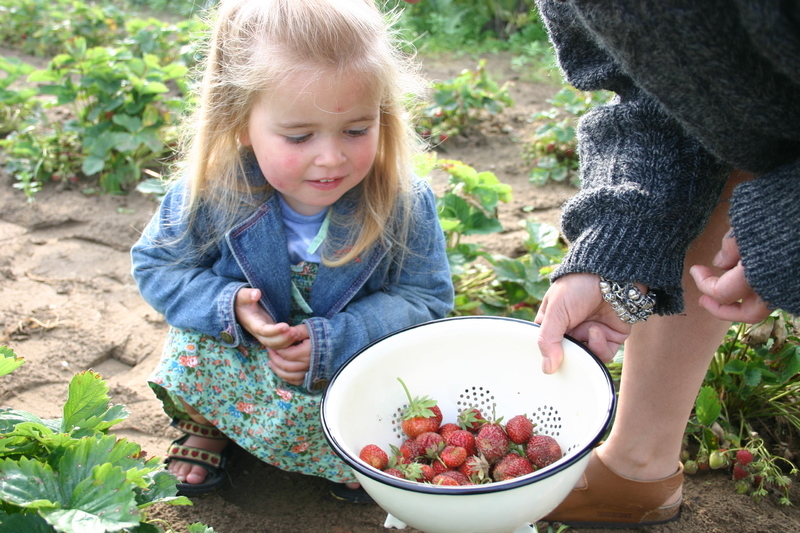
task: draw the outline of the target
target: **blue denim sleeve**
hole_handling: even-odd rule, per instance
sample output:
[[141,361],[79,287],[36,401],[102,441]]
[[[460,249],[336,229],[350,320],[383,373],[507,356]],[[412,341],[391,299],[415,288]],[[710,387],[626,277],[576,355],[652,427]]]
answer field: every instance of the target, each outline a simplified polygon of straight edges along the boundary
[[215,266],[223,253],[219,246],[198,256],[199,242],[198,237],[203,231],[187,233],[183,215],[188,192],[182,182],[169,190],[160,207],[131,251],[133,276],[143,299],[157,311],[165,316],[167,323],[176,328],[189,329],[209,335],[225,346],[235,346],[243,342],[245,337],[235,318],[234,305],[236,294],[240,288],[249,285],[244,277],[237,277],[233,271],[215,271]]
[[[412,226],[408,242],[408,252],[397,275],[382,281],[377,278],[381,269],[376,269],[372,279],[365,285],[366,293],[350,301],[341,311],[330,317],[313,317],[303,322],[309,327],[312,349],[311,365],[303,386],[312,392],[320,392],[337,369],[354,354],[369,343],[400,329],[431,320],[446,317],[453,308],[454,293],[445,246],[444,234],[439,224],[435,198],[427,183],[417,181]],[[383,261],[392,261],[386,256]]]

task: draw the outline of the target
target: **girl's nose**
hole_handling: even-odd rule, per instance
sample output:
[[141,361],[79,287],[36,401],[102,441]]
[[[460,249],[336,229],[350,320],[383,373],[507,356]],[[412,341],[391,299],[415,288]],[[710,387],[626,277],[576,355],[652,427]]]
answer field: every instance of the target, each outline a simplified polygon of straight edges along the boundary
[[315,159],[316,166],[334,167],[343,163],[346,159],[344,154],[337,141],[332,140],[327,142],[322,143],[321,150]]

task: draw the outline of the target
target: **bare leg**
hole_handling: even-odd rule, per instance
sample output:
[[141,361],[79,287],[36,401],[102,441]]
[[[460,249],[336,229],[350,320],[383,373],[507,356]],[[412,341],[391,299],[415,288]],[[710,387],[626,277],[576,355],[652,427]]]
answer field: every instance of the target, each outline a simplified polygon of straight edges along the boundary
[[[620,475],[639,480],[655,480],[675,474],[683,436],[697,394],[714,353],[723,340],[731,323],[716,319],[697,303],[700,294],[688,272],[688,268],[695,264],[709,265],[719,248],[722,238],[729,229],[727,214],[727,200],[736,184],[751,177],[745,173],[733,172],[721,201],[703,233],[693,243],[687,255],[683,280],[685,292],[685,315],[655,316],[643,324],[636,325],[626,344],[617,415],[609,437],[597,451],[605,464]],[[668,503],[674,502],[681,496],[678,492]]]
[[[179,481],[191,484],[197,484],[201,483],[205,480],[207,473],[206,468],[196,464],[175,460],[171,460],[168,465],[168,471],[177,477]],[[228,439],[213,439],[192,435],[190,435],[183,444],[184,446],[193,447],[208,451],[218,453],[222,451],[228,443]],[[180,400],[192,420],[200,424],[207,425],[211,425],[209,421],[191,406]]]

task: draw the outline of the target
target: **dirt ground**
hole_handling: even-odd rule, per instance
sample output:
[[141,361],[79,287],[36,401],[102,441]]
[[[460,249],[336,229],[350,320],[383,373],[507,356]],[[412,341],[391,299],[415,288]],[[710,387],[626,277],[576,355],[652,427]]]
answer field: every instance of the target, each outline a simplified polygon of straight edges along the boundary
[[[114,428],[116,434],[139,443],[150,455],[162,455],[169,442],[177,436],[145,382],[156,363],[168,325],[140,298],[130,274],[129,249],[157,206],[153,199],[134,192],[125,196],[87,196],[76,190],[58,190],[51,186],[38,194],[36,203],[27,204],[8,176],[0,176],[0,344],[8,345],[28,361],[18,371],[0,381],[0,405],[23,409],[45,417],[58,417],[66,396],[68,383],[73,373],[93,368],[109,383],[113,402],[126,405],[131,413],[127,420]],[[359,506],[344,504],[329,497],[325,480],[282,472],[240,452],[236,454],[228,471],[230,484],[218,493],[196,499],[194,507],[158,507],[151,513],[183,531],[186,525],[199,521],[222,533],[382,533],[386,513],[376,505]],[[486,241],[487,250],[512,256],[521,253],[524,232],[517,223],[527,217],[557,225],[560,206],[575,190],[568,186],[554,185],[538,188],[528,182],[527,171],[520,155],[520,141],[531,132],[527,119],[533,111],[550,108],[546,100],[558,89],[556,85],[530,83],[517,79],[511,90],[516,103],[501,119],[504,125],[479,136],[449,141],[444,157],[462,160],[480,170],[492,170],[504,182],[513,185],[514,199],[499,211],[506,231]],[[793,488],[794,507],[780,507],[774,498],[755,504],[749,497],[736,494],[725,473],[719,472],[687,478],[682,516],[677,523],[642,529],[656,533],[696,533],[800,531],[800,496]],[[448,79],[477,64],[476,58],[427,59],[426,70],[431,79]],[[489,56],[489,67],[498,81],[513,80],[517,75],[509,69],[508,57]],[[444,177],[433,176],[433,184],[440,188]],[[546,524],[539,524],[540,533],[547,532]]]

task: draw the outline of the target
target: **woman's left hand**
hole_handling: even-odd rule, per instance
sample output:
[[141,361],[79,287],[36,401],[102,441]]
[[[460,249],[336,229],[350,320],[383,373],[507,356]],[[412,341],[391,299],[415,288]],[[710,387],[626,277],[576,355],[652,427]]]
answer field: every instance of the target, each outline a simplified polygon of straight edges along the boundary
[[730,231],[723,239],[721,248],[713,262],[714,266],[725,271],[717,277],[711,269],[703,265],[695,265],[691,267],[690,273],[702,295],[699,302],[705,308],[713,315],[722,320],[754,324],[761,321],[767,317],[771,312],[765,303],[753,290],[746,279],[737,243],[735,238]]

